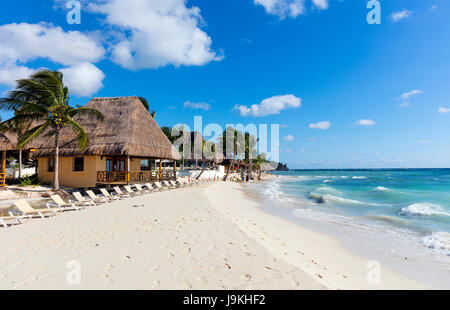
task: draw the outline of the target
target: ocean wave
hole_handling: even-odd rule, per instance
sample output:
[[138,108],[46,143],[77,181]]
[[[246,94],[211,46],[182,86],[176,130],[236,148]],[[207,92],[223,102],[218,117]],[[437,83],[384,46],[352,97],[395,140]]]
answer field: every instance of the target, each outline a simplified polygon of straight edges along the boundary
[[422,239],[423,244],[429,248],[439,250],[443,252],[447,255],[450,255],[450,233],[444,232],[433,232],[432,234],[427,236]]
[[380,186],[376,187],[376,188],[371,191],[373,192],[390,192],[394,191],[386,187]]
[[346,204],[363,204],[362,202],[355,200],[343,198],[335,195],[329,194],[324,194],[313,192],[311,192],[309,196],[312,199],[316,200],[316,202],[321,203],[326,203],[328,202]]
[[365,179],[368,177],[362,176],[353,176],[352,179]]
[[415,215],[426,216],[431,216],[435,215],[444,216],[450,216],[450,213],[446,212],[443,208],[443,207],[437,204],[427,203],[414,203],[414,204],[407,206],[409,207],[402,208],[401,212],[398,214],[405,216],[411,216]]
[[370,215],[370,214],[363,217],[367,217],[366,218],[380,221],[390,223],[390,224],[401,225],[409,226],[410,224],[408,220],[402,219],[401,218],[387,215]]
[[283,200],[281,197],[283,193],[279,188],[280,188],[279,184],[274,182],[272,182],[271,184],[270,182],[264,193],[264,194],[268,196],[272,199],[277,200]]
[[325,179],[327,180],[323,180],[322,183],[328,183],[333,181],[334,180]]

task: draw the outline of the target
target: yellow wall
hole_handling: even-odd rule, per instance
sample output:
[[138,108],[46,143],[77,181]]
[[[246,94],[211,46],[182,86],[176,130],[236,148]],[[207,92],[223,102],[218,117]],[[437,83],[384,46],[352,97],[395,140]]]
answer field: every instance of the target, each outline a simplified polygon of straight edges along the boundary
[[[59,181],[61,186],[78,188],[89,187],[95,187],[97,179],[97,171],[105,171],[106,167],[106,157],[101,158],[100,156],[84,156],[84,171],[80,172],[73,172],[73,163],[74,157],[59,157]],[[43,182],[53,183],[54,172],[48,172],[48,157],[43,157],[38,159],[38,176]]]

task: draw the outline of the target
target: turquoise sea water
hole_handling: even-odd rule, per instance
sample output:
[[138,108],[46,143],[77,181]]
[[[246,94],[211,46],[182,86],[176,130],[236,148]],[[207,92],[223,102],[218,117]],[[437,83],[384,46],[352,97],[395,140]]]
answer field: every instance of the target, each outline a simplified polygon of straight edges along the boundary
[[321,225],[332,225],[337,232],[352,234],[362,242],[366,242],[387,253],[394,253],[401,257],[406,256],[414,258],[418,261],[426,261],[450,271],[450,169],[397,169],[393,170],[307,170],[283,172],[276,172],[280,177],[266,183],[259,189],[273,205],[289,206],[289,216],[316,222]]

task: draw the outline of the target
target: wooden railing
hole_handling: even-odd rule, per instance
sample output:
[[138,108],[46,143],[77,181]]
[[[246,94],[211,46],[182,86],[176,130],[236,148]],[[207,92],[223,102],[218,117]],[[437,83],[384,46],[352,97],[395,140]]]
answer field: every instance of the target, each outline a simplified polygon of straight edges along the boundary
[[105,171],[97,171],[97,183],[104,184],[117,184],[140,183],[153,182],[157,181],[166,180],[171,180],[175,179],[175,175],[174,171],[170,170],[164,170],[161,172],[158,170],[154,170],[150,171],[135,171],[127,172]]
[[6,185],[6,173],[0,173],[0,187],[5,187]]

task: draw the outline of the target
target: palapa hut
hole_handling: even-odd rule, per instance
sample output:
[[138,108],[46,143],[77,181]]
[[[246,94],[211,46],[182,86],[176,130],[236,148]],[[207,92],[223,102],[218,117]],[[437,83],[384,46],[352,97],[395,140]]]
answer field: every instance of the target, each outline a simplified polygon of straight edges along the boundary
[[1,133],[0,131],[0,141],[1,161],[0,182],[0,187],[4,187],[6,184],[6,161],[7,151],[9,151],[16,150],[17,142],[17,138],[14,134],[7,132]]
[[[153,118],[145,108],[137,96],[129,97],[95,98],[87,103],[86,107],[95,108],[104,114],[104,121],[79,116],[74,119],[86,130],[88,141],[86,148],[81,152],[76,136],[68,126],[61,131],[59,179],[61,185],[69,187],[93,187],[99,185],[138,183],[167,179],[172,179],[176,177],[176,163],[173,169],[167,170],[162,169],[161,159],[173,161],[181,159],[181,156],[162,131]],[[41,180],[48,182],[53,181],[54,161],[54,138],[41,137],[32,144],[37,148],[35,155],[38,160],[38,175]],[[158,166],[154,165],[157,158],[159,162]]]

